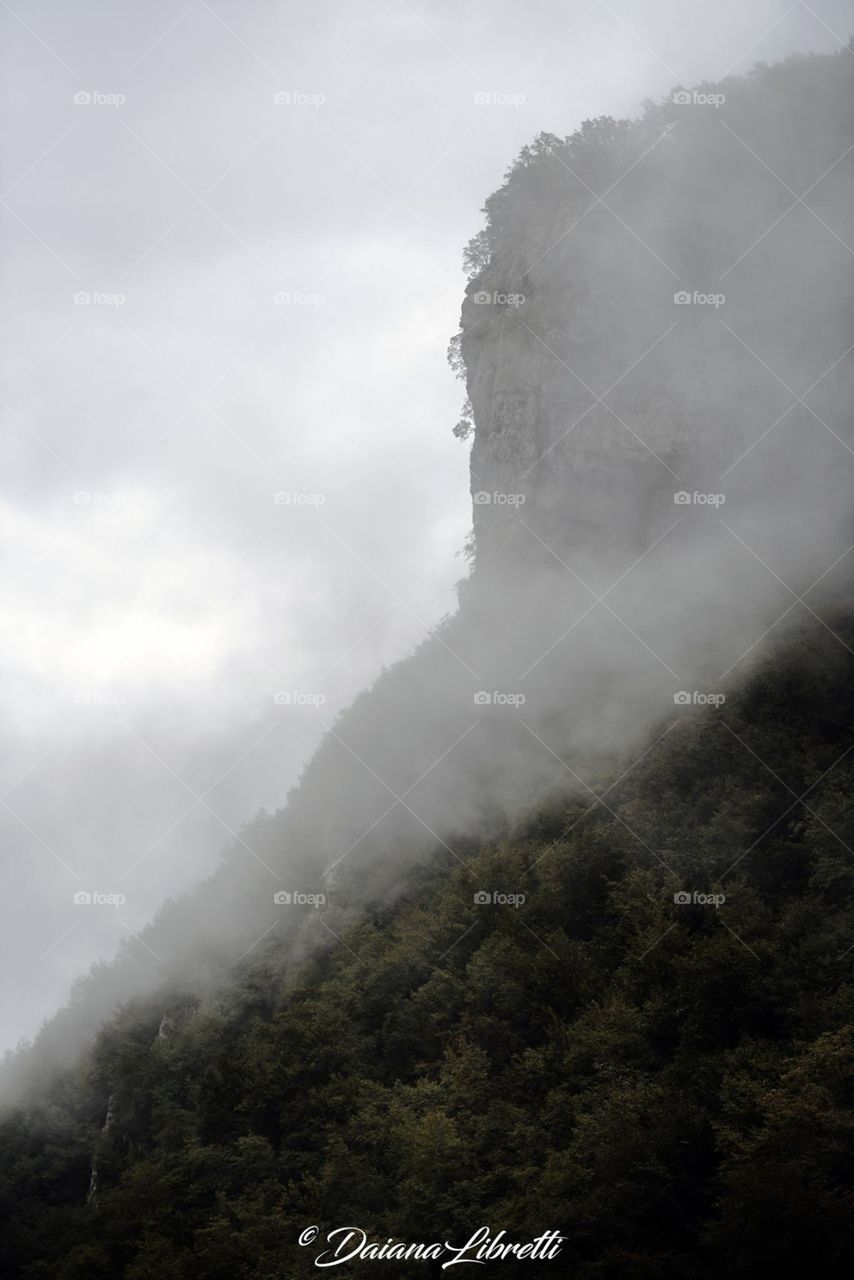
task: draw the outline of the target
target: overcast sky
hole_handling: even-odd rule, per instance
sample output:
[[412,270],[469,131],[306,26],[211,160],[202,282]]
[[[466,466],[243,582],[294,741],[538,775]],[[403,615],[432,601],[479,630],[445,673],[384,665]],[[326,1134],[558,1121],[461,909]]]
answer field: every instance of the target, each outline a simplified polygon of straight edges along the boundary
[[[0,1049],[31,1033],[66,998],[72,979],[213,869],[231,834],[259,808],[276,809],[329,720],[386,664],[405,654],[454,603],[470,516],[466,449],[451,436],[463,393],[444,362],[464,288],[460,249],[481,224],[479,208],[521,146],[541,130],[568,134],[587,116],[636,114],[643,99],[804,50],[835,51],[854,27],[850,0],[611,0],[592,4],[562,0],[337,0],[330,2],[0,0],[5,105],[2,158],[3,317],[0,522],[3,587],[0,599],[0,789],[2,1001]],[[75,910],[74,892],[124,893],[122,908]]]

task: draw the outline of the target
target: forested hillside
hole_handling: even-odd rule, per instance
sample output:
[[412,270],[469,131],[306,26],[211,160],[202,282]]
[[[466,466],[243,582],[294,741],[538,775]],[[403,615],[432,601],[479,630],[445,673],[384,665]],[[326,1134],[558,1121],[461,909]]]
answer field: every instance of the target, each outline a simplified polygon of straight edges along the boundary
[[[373,1239],[464,1242],[484,1222],[522,1241],[556,1228],[567,1238],[548,1274],[585,1277],[756,1276],[784,1266],[842,1277],[854,1247],[854,866],[853,643],[851,625],[834,618],[839,641],[817,625],[793,633],[737,698],[716,712],[673,716],[635,767],[595,798],[557,803],[521,824],[501,844],[470,845],[463,869],[437,848],[434,861],[391,910],[377,904],[367,919],[301,963],[270,939],[240,965],[214,1001],[177,993],[132,1004],[103,1032],[81,1066],[2,1127],[0,1267],[4,1275],[65,1280],[276,1280],[316,1273],[313,1250],[296,1244],[303,1228],[358,1224]],[[427,1274],[427,1263],[365,1262],[354,1273]],[[522,904],[475,902],[478,892],[525,896]],[[501,1274],[524,1275],[531,1263],[506,1261]]]

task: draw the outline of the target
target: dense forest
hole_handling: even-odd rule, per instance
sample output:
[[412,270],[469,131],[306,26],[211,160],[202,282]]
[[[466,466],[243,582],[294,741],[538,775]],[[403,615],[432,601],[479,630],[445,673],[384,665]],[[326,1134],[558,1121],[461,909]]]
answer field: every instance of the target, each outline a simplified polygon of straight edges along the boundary
[[[830,1279],[847,1273],[854,1246],[854,643],[850,583],[850,268],[852,77],[850,54],[803,58],[691,92],[724,97],[726,109],[650,103],[640,121],[591,120],[567,139],[544,133],[512,165],[465,257],[471,276],[450,360],[468,385],[458,436],[473,436],[472,491],[519,497],[517,505],[475,499],[471,574],[460,586],[460,609],[341,715],[280,812],[249,823],[218,874],[189,899],[167,906],[144,936],[166,960],[160,986],[137,990],[131,950],[89,976],[35,1042],[6,1064],[14,1102],[0,1114],[0,1274],[30,1280],[282,1280],[311,1275],[326,1233],[351,1224],[376,1241],[464,1243],[483,1224],[517,1242],[559,1231],[561,1252],[551,1262],[505,1259],[496,1274],[661,1280],[811,1269]],[[727,481],[727,515],[783,572],[761,572],[711,512],[691,512],[676,539],[646,560],[674,519],[674,488],[712,478],[744,450],[751,462]],[[776,218],[782,227],[727,284],[729,336],[712,308],[684,306],[658,255],[679,265],[679,283],[701,291]],[[592,609],[572,570],[621,579],[643,559],[615,619],[578,626]],[[822,170],[833,175],[817,203],[817,243],[786,223],[786,207]],[[669,662],[696,682],[732,668],[715,706],[682,705]],[[435,1260],[350,1262],[353,1274],[438,1275]],[[801,392],[790,406],[735,329]],[[511,713],[483,690],[526,690]],[[777,453],[755,447],[780,423]],[[612,406],[589,388],[621,384]],[[315,1247],[298,1243],[307,1227],[319,1229]],[[586,205],[611,189],[609,209]],[[613,219],[636,230],[618,241]]]
[[[567,1238],[549,1273],[585,1277],[754,1276],[789,1266],[842,1277],[854,1247],[854,809],[854,657],[854,630],[837,618],[838,640],[816,625],[794,631],[734,700],[716,711],[675,716],[634,769],[592,798],[556,803],[495,844],[469,846],[464,869],[440,850],[393,909],[380,905],[325,951],[296,962],[278,943],[261,944],[211,1001],[180,993],[131,1003],[102,1033],[81,1064],[2,1126],[0,1267],[4,1275],[69,1279],[268,1280],[314,1274],[314,1250],[296,1245],[303,1228],[358,1224],[373,1239],[464,1242],[484,1222],[522,1241],[554,1228]],[[426,1264],[384,1262],[386,1275],[426,1273]],[[527,1263],[507,1260],[501,1274],[524,1275]],[[476,902],[482,892],[525,902]],[[360,1275],[381,1263],[353,1264]]]

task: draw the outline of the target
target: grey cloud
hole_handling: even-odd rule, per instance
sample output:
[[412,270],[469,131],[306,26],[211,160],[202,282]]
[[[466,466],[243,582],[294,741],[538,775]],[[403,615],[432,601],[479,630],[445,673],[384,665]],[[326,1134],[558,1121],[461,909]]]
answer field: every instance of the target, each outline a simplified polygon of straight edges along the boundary
[[[225,844],[258,807],[277,808],[323,730],[312,709],[274,707],[275,690],[324,687],[330,717],[452,607],[469,520],[466,452],[450,437],[460,394],[443,360],[462,294],[459,249],[478,226],[478,208],[520,146],[543,128],[568,133],[587,115],[635,113],[642,99],[801,49],[830,50],[848,35],[849,4],[712,3],[584,4],[407,3],[112,6],[22,2],[4,12],[6,101],[16,122],[5,130],[1,213],[6,240],[1,517],[4,531],[2,790],[11,786],[3,814],[5,1043],[29,1034],[67,995],[72,978],[128,934],[110,915],[73,916],[68,897],[77,882],[50,850],[88,883],[117,877],[172,824],[197,793],[230,770],[201,805],[158,841],[129,880],[126,925],[137,931],[164,901],[212,871]],[[276,491],[324,494],[322,507],[275,504]],[[125,103],[74,103],[74,93],[125,95]],[[325,96],[323,104],[273,102],[279,92]],[[75,702],[78,694],[124,696],[120,705]],[[476,103],[475,94],[525,97],[521,103]],[[78,291],[125,299],[74,304]],[[281,291],[324,300],[275,302]]]

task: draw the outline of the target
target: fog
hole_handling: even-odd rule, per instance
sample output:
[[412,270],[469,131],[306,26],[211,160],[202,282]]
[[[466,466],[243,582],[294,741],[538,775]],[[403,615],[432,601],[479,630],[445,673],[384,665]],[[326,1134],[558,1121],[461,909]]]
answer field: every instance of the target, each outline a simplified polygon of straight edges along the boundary
[[[845,564],[851,455],[839,416],[846,385],[823,381],[816,436],[806,437],[798,399],[845,354],[844,330],[804,352],[784,300],[850,267],[845,228],[834,223],[851,167],[817,213],[832,227],[819,238],[808,214],[764,262],[729,273],[726,340],[712,311],[672,302],[676,290],[707,287],[697,263],[678,262],[679,234],[660,224],[661,188],[640,207],[648,255],[595,227],[572,244],[588,276],[646,303],[595,320],[569,370],[533,301],[506,337],[490,328],[486,362],[502,357],[508,389],[532,377],[580,442],[663,419],[667,462],[641,490],[585,488],[551,526],[546,440],[507,465],[484,432],[472,457],[474,492],[516,475],[524,504],[474,507],[482,559],[462,598],[465,623],[449,621],[330,733],[342,708],[455,610],[471,516],[468,449],[451,435],[463,391],[444,360],[463,297],[462,246],[481,227],[480,207],[520,148],[543,130],[570,134],[586,117],[639,115],[642,101],[802,51],[835,52],[849,36],[850,4],[715,4],[474,4],[234,5],[4,6],[4,68],[10,118],[4,144],[3,597],[3,1045],[12,1046],[66,1001],[74,978],[125,944],[124,968],[144,988],[161,975],[157,942],[136,936],[164,902],[199,885],[230,849],[223,890],[200,900],[184,944],[231,934],[251,946],[267,932],[272,893],[328,885],[331,898],[392,894],[408,860],[438,841],[457,859],[460,833],[486,834],[553,789],[595,783],[600,758],[639,750],[650,727],[672,715],[678,691],[718,693],[751,662],[757,639],[820,576]],[[784,201],[772,180],[744,249],[817,177],[805,164]],[[699,389],[727,427],[702,450],[690,447]],[[284,819],[245,830],[254,812],[279,808],[326,731],[324,747]],[[744,211],[710,192],[710,224],[727,242]],[[463,352],[475,367],[479,303],[465,303]],[[556,267],[528,246],[523,265],[542,288]],[[121,907],[76,907],[78,891],[123,895]],[[795,402],[771,456],[756,441]],[[678,346],[645,353],[678,317]],[[724,507],[692,501],[695,493],[725,493]]]

